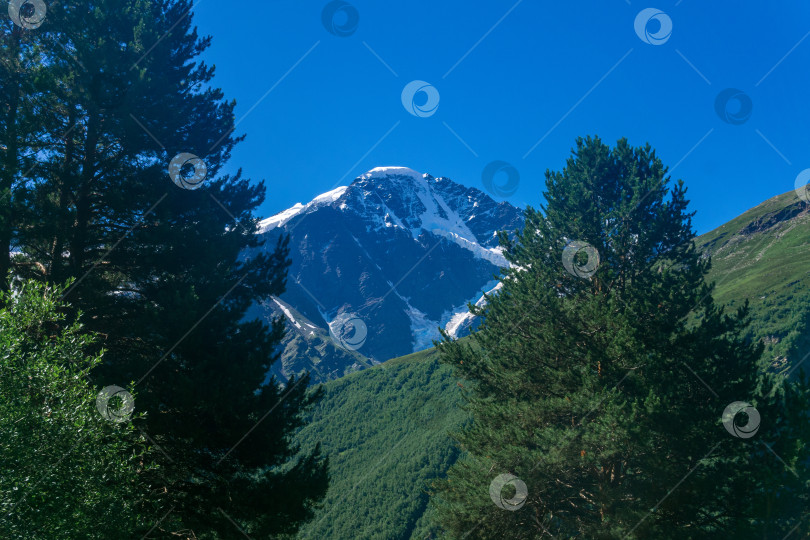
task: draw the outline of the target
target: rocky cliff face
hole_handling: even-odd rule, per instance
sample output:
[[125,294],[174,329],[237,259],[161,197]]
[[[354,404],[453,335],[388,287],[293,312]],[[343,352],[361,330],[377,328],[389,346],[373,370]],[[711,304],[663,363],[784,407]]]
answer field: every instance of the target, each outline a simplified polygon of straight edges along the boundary
[[290,234],[291,262],[287,291],[281,298],[255,308],[253,315],[265,317],[283,313],[290,323],[281,365],[274,370],[284,376],[309,368],[318,379],[333,379],[355,369],[429,347],[438,336],[438,327],[446,327],[459,336],[472,322],[465,316],[468,302],[476,302],[495,286],[499,268],[506,265],[495,235],[498,230],[513,230],[522,226],[522,211],[505,202],[496,202],[480,190],[401,167],[378,167],[357,178],[351,185],[338,188],[313,199],[310,203],[297,205],[262,222],[261,233],[272,247],[279,235]]

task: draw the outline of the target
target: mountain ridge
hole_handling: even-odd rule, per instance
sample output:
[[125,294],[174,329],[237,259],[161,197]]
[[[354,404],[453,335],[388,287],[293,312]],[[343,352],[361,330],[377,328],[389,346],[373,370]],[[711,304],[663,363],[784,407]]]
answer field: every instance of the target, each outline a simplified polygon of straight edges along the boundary
[[[367,360],[359,365],[371,365],[429,347],[439,336],[438,329],[452,322],[453,335],[463,335],[473,322],[465,316],[468,302],[475,303],[494,288],[501,268],[507,265],[497,241],[497,231],[517,229],[522,223],[522,211],[506,202],[497,202],[483,191],[404,167],[377,167],[359,176],[348,186],[339,186],[259,222],[259,234],[272,246],[280,235],[290,234],[291,262],[287,289],[280,299],[321,330],[319,334],[352,336],[351,362],[345,366],[334,356],[347,344],[341,339],[333,340],[335,347],[301,347],[306,334],[286,338],[281,365],[272,369],[282,379],[306,369],[315,372],[315,382],[338,378],[356,369],[358,354]],[[295,325],[279,306],[266,302],[250,311],[252,317],[286,316],[289,330]],[[347,320],[358,322],[357,327],[337,328]],[[330,369],[312,369],[323,362]],[[301,358],[291,353],[294,348]]]

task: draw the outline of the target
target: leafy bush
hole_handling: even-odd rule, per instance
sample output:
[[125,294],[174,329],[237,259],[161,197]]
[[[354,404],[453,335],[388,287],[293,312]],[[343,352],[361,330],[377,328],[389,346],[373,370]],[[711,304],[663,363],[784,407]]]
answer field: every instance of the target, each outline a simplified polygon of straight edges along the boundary
[[130,421],[118,423],[107,420],[99,413],[96,402],[99,391],[88,382],[89,373],[102,361],[102,354],[87,355],[96,338],[84,332],[78,320],[67,320],[60,297],[64,289],[25,281],[0,297],[0,454],[0,538],[125,538],[140,525],[136,507],[147,491],[139,475],[148,468],[145,462],[148,448]]

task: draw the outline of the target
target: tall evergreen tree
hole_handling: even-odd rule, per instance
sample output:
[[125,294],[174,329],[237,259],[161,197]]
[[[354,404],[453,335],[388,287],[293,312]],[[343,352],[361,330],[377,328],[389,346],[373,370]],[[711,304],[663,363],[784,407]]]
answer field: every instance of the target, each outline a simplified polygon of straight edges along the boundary
[[[49,100],[38,125],[25,127],[27,133],[43,132],[27,179],[21,157],[9,158],[4,174],[12,179],[12,197],[26,211],[4,221],[15,238],[8,243],[19,253],[11,266],[18,275],[53,283],[75,279],[65,298],[87,314],[88,328],[103,335],[106,354],[96,380],[103,385],[137,383],[137,410],[147,413],[142,428],[162,451],[158,482],[162,488],[144,503],[159,522],[149,537],[189,530],[198,536],[241,537],[240,529],[259,536],[293,533],[326,491],[326,465],[318,450],[301,456],[289,437],[319,393],[307,390],[308,376],[281,384],[265,377],[283,333],[283,324],[244,320],[252,303],[283,292],[289,259],[285,240],[265,252],[256,237],[257,219],[252,214],[265,198],[266,186],[235,176],[218,174],[241,137],[235,135],[234,103],[213,85],[214,70],[197,59],[211,39],[199,37],[191,24],[190,0],[96,0],[81,4],[52,4],[41,28],[23,31],[24,38],[36,42],[37,68],[46,73],[33,81],[28,98]],[[170,180],[169,163],[181,152],[197,155],[205,166],[203,186],[195,190],[181,189]],[[182,167],[180,184],[194,173]]]
[[32,183],[31,167],[36,165],[35,155],[45,147],[52,124],[49,90],[53,88],[53,78],[50,70],[43,65],[45,50],[35,30],[30,30],[13,21],[6,14],[15,10],[9,8],[8,2],[1,2],[0,8],[0,291],[8,290],[8,278],[20,228],[26,209],[23,194]]
[[[456,538],[744,538],[781,537],[792,529],[808,531],[808,417],[810,394],[804,375],[789,383],[767,372],[759,359],[763,348],[742,338],[748,319],[747,306],[728,314],[712,300],[713,285],[704,282],[711,262],[697,253],[683,182],[670,183],[667,170],[650,146],[633,148],[622,138],[613,149],[591,137],[578,141],[562,172],[546,172],[545,207],[526,210],[525,229],[512,236],[500,234],[510,269],[504,271],[502,290],[483,308],[475,310],[484,320],[470,342],[444,339],[440,346],[441,358],[467,380],[467,403],[475,422],[457,436],[466,455],[436,487],[440,523]],[[745,401],[754,408],[736,406],[724,416],[727,405]]]

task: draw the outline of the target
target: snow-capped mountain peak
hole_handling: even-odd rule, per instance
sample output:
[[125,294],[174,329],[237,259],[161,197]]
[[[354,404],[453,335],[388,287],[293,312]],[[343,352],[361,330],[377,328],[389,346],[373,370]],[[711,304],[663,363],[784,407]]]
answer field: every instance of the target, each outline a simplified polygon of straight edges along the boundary
[[408,176],[416,179],[420,179],[427,176],[410,168],[401,166],[386,166],[382,167],[375,167],[359,177],[364,179],[375,178],[383,178],[389,176]]
[[[493,278],[506,263],[494,233],[501,230],[513,230],[522,226],[522,212],[508,203],[495,201],[481,190],[405,167],[377,167],[357,177],[349,186],[337,188],[321,195],[306,204],[298,204],[260,223],[266,246],[275,246],[275,236],[289,234],[291,264],[286,292],[280,297],[291,309],[323,330],[320,334],[328,336],[329,322],[344,312],[362,320],[369,332],[362,348],[356,352],[378,363],[428,346],[439,337],[438,327],[448,327],[457,336],[474,323],[467,314],[467,302],[481,302],[481,294],[494,288]],[[289,375],[307,367],[304,359],[322,355],[299,340],[285,344],[287,353],[281,374]],[[330,379],[352,369],[354,358],[331,356],[319,367]],[[274,303],[274,311],[290,319],[290,315]],[[300,327],[290,320],[289,328],[297,332]]]

